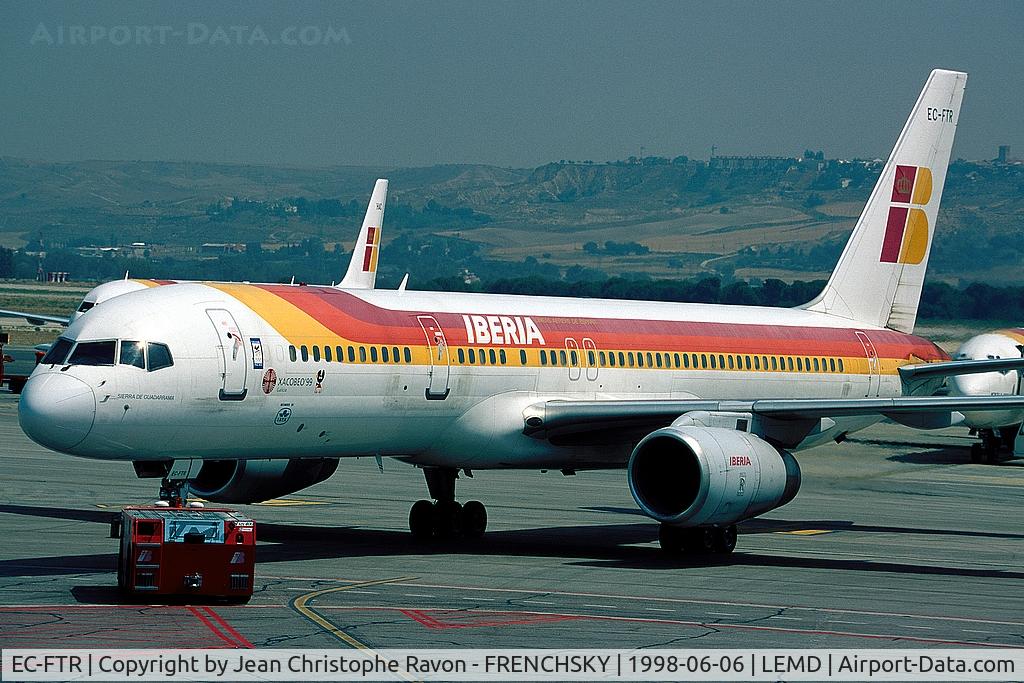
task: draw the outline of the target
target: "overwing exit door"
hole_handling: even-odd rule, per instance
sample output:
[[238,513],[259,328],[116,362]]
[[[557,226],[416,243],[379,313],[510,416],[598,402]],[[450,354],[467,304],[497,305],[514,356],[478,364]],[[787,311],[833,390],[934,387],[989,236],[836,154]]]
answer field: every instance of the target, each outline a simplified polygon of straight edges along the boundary
[[246,384],[247,360],[242,336],[234,319],[229,311],[222,309],[207,309],[206,313],[210,319],[216,332],[218,348],[220,352],[221,362],[222,386],[218,395],[221,400],[243,400],[247,392]]

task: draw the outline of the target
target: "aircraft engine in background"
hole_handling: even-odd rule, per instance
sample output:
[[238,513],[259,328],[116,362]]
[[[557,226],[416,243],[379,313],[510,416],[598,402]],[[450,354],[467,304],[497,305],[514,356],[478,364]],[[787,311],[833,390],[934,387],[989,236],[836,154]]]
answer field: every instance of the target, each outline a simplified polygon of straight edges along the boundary
[[190,491],[201,498],[218,503],[256,503],[290,494],[326,480],[335,472],[338,466],[338,459],[319,459],[226,460],[205,461],[198,475],[189,485]]

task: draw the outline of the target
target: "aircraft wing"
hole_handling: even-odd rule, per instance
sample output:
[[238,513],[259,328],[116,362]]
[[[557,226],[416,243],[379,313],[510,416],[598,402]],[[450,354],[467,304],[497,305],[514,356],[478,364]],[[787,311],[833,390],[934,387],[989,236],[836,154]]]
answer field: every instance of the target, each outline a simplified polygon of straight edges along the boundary
[[905,365],[898,368],[899,373],[904,382],[950,376],[992,372],[1004,372],[1016,370],[1024,370],[1024,358],[995,358],[991,359],[963,360]]
[[66,326],[71,322],[68,316],[55,316],[0,309],[0,317],[5,317],[22,318],[32,325],[41,325],[48,322],[60,324]]
[[720,412],[746,414],[779,421],[807,422],[840,417],[881,415],[906,425],[921,428],[933,428],[955,424],[960,412],[1024,409],[1024,396],[943,397],[922,396],[917,397],[825,399],[766,399],[750,401],[722,401],[695,399],[668,399],[573,401],[551,400],[530,405],[524,412],[524,434],[538,438],[545,438],[594,430],[604,431],[615,428],[655,428],[666,426],[682,415],[696,411]]

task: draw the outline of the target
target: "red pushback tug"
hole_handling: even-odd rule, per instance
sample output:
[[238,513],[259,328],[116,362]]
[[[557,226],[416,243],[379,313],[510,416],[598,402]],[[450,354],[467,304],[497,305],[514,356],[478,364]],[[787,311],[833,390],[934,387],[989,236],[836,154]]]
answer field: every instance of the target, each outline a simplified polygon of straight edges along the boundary
[[255,528],[254,521],[232,510],[212,508],[165,506],[131,506],[123,508],[119,518],[112,524],[112,536],[121,538],[118,562],[118,584],[123,593],[138,597],[149,595],[174,596],[198,596],[227,599],[233,602],[248,602],[253,592],[255,557]]

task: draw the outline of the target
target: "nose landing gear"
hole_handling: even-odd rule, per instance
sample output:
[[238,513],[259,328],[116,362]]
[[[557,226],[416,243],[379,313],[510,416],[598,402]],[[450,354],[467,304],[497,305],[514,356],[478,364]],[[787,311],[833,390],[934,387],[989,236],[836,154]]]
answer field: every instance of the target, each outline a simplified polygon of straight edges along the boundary
[[429,493],[433,501],[419,500],[411,508],[409,518],[410,531],[417,540],[464,538],[478,538],[484,533],[487,523],[486,507],[478,501],[471,501],[461,504],[455,500],[455,484],[459,472],[456,468],[427,467],[423,469]]

